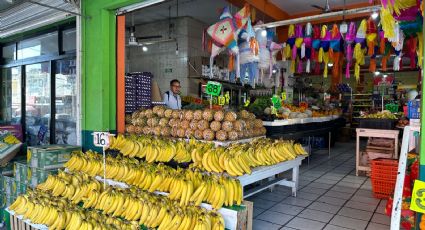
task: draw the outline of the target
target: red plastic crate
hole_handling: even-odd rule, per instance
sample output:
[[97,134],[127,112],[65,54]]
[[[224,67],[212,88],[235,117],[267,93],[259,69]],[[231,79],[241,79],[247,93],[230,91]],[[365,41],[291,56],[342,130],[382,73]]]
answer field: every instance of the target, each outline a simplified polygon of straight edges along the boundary
[[392,195],[393,195],[398,171],[398,160],[390,159],[376,159],[371,161],[371,176],[372,188],[375,198],[387,198]]

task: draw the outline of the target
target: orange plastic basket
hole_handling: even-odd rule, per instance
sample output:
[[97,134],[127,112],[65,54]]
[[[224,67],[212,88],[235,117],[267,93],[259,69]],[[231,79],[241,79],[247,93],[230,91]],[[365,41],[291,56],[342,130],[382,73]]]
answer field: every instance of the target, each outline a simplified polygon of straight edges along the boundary
[[372,188],[375,198],[387,198],[393,194],[398,172],[398,160],[390,159],[376,159],[371,161],[371,176]]

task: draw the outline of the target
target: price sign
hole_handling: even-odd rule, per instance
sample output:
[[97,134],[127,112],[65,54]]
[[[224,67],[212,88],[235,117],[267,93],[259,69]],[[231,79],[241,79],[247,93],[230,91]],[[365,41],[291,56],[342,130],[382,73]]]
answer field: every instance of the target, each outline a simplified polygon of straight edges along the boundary
[[218,104],[221,106],[225,105],[226,101],[225,97],[223,96],[219,96],[218,99]]
[[422,213],[425,213],[425,182],[419,180],[415,180],[413,189],[410,207],[411,210]]
[[222,86],[221,83],[216,82],[212,81],[208,81],[206,88],[206,94],[214,96],[219,96],[221,91]]
[[250,98],[248,98],[245,102],[244,106],[247,107],[249,106],[250,102]]
[[278,109],[282,106],[281,103],[281,98],[276,95],[275,95],[271,98],[273,106],[273,107],[277,109]]
[[284,89],[281,95],[282,101],[286,101],[287,99],[286,89],[285,91]]
[[93,132],[93,142],[94,146],[99,147],[108,147],[109,145],[109,137],[110,133],[108,132]]
[[272,107],[271,108],[271,114],[278,115],[278,111],[274,106]]
[[230,98],[229,91],[226,91],[225,96],[224,94],[225,100],[225,104],[229,104],[230,102]]

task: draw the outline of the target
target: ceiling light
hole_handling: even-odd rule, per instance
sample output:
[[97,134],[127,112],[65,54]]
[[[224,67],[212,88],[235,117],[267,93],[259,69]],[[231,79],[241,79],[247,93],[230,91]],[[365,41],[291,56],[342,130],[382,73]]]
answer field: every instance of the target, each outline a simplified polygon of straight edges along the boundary
[[375,71],[377,72],[374,72],[375,76],[377,76],[381,73],[379,71]]
[[388,75],[386,74],[384,74],[383,77],[384,78],[388,77]]
[[277,71],[278,70],[274,69],[272,71],[273,74],[277,73]]
[[371,16],[373,20],[374,19],[377,19],[379,15],[378,12],[374,11]]
[[143,46],[142,49],[143,52],[147,52],[148,51],[148,47],[147,46]]
[[328,67],[333,67],[333,63],[328,63]]
[[267,36],[267,31],[264,29],[261,33],[262,36],[265,37]]

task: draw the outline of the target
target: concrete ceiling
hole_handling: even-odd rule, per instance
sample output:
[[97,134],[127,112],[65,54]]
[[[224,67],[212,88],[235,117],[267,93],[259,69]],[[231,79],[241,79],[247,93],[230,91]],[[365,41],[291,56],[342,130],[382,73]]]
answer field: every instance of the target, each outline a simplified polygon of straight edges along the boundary
[[[316,8],[311,7],[311,5],[316,5],[320,6],[324,8],[326,4],[326,0],[269,0],[269,2],[275,5],[284,11],[291,15],[302,13],[309,12],[317,10]],[[340,8],[344,6],[344,0],[329,0],[329,4],[331,9],[336,8]],[[369,3],[369,0],[346,0],[346,5],[351,5],[361,3]]]

